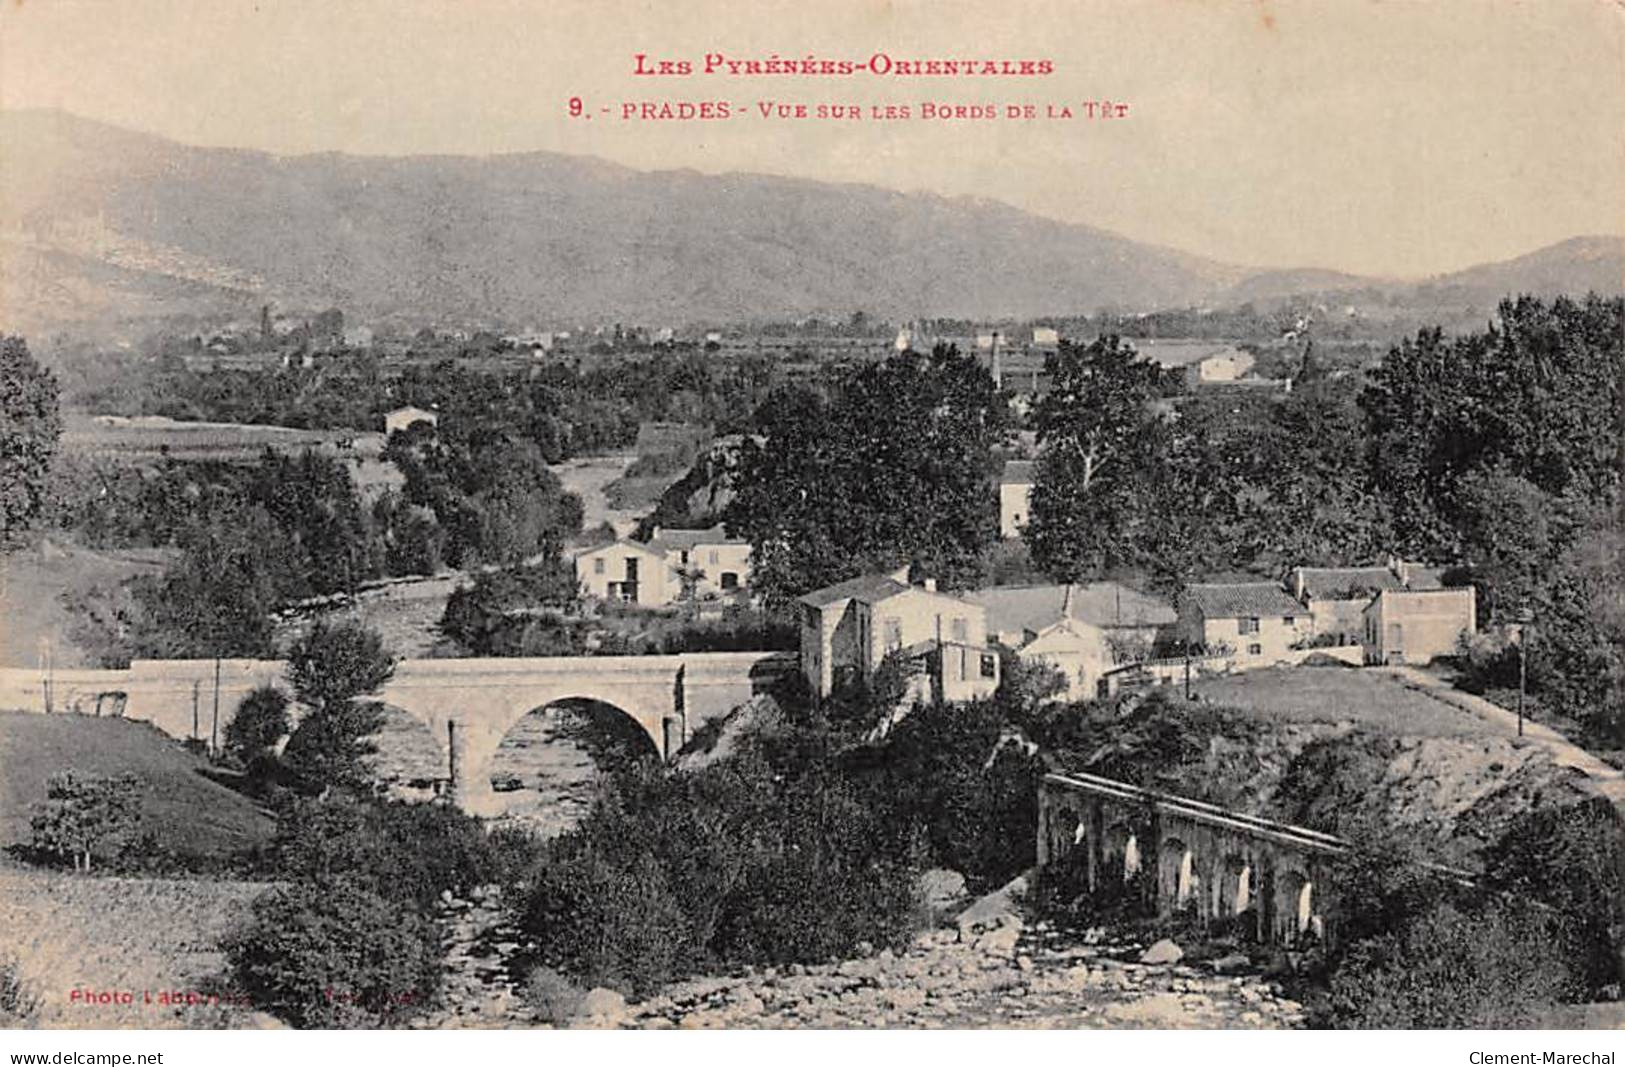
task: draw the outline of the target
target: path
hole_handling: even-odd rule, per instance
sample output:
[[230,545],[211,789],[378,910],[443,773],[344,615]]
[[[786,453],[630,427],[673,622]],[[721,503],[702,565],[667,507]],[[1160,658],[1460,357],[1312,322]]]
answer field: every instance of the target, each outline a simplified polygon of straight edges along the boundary
[[[1524,737],[1548,750],[1557,765],[1576,769],[1588,777],[1599,792],[1625,811],[1625,771],[1612,766],[1574,743],[1553,728],[1524,719]],[[1517,715],[1487,699],[1454,688],[1446,680],[1412,667],[1381,668],[1410,688],[1420,691],[1442,702],[1472,713],[1510,734],[1517,733]]]

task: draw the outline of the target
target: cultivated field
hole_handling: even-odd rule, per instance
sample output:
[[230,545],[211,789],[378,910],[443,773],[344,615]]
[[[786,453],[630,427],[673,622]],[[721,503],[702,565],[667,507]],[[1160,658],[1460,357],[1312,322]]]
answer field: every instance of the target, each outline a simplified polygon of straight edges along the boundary
[[[54,1028],[213,1028],[261,1026],[273,1021],[244,1005],[208,1001],[208,995],[223,988],[224,961],[216,946],[220,937],[247,913],[251,902],[267,885],[227,881],[109,878],[7,867],[0,868],[0,957],[16,961],[25,993],[35,1004],[27,1025]],[[111,994],[112,1003],[86,1002],[87,995]]]
[[85,455],[110,455],[132,459],[166,457],[189,460],[251,458],[267,446],[283,451],[330,445],[358,436],[350,431],[312,431],[265,425],[180,421],[157,416],[128,417],[71,412],[65,413],[61,446],[65,453]]
[[1365,726],[1398,735],[1447,737],[1500,735],[1504,732],[1484,719],[1405,686],[1386,673],[1368,669],[1324,667],[1264,668],[1227,676],[1199,679],[1193,687],[1195,694],[1212,704],[1232,707],[1269,722]]

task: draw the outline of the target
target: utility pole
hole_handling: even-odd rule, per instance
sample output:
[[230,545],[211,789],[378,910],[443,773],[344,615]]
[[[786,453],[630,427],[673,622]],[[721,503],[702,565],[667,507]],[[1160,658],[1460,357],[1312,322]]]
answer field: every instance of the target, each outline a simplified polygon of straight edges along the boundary
[[1190,643],[1188,639],[1182,642],[1184,657],[1184,671],[1185,697],[1188,702],[1192,699],[1192,680],[1191,671],[1192,665]]
[[1525,706],[1527,683],[1527,641],[1528,631],[1533,619],[1533,612],[1526,607],[1520,611],[1517,637],[1519,650],[1519,686],[1517,706],[1517,729],[1519,738],[1524,735]]
[[221,668],[221,658],[217,655],[214,661],[213,715],[212,720],[210,750],[211,755],[217,755],[219,750],[218,745],[218,737],[220,702]]

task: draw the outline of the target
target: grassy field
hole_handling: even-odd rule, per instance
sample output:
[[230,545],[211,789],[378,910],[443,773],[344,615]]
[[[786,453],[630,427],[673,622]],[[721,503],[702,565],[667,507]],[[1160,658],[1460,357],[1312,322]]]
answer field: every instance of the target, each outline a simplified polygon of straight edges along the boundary
[[202,775],[208,764],[147,723],[69,714],[49,715],[0,711],[0,845],[26,841],[30,835],[30,805],[44,800],[46,776],[70,768],[94,775],[134,774],[142,781],[142,832],[152,831],[164,846],[185,854],[220,857],[269,839],[273,821],[249,800]]
[[0,557],[0,666],[33,667],[39,663],[41,638],[49,641],[55,664],[62,668],[99,666],[86,651],[77,647],[70,636],[71,618],[62,597],[66,592],[82,593],[97,586],[110,588],[138,575],[159,573],[172,551],[164,549],[89,550],[49,537],[40,545]]
[[1269,722],[1339,725],[1350,724],[1379,729],[1398,735],[1447,737],[1496,735],[1501,732],[1483,719],[1408,688],[1388,676],[1374,671],[1350,668],[1302,667],[1258,669],[1228,676],[1199,679],[1193,687],[1195,694],[1213,704],[1236,708]]
[[[267,885],[226,881],[106,878],[8,867],[0,867],[0,957],[15,961],[25,993],[35,1006],[25,1023],[31,1027],[89,1029],[254,1027],[273,1022],[245,1005],[207,1001],[207,994],[220,990],[224,961],[216,946],[220,937],[247,913],[250,903]],[[85,1003],[85,992],[128,995],[128,1003]],[[203,994],[202,1003],[185,1003],[186,993]],[[178,994],[181,1003],[158,1003]]]

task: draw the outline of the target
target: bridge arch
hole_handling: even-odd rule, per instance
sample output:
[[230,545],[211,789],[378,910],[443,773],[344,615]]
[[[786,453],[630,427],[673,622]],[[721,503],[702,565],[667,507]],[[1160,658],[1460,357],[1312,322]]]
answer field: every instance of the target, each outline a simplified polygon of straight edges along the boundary
[[640,722],[623,708],[592,698],[564,696],[531,709],[514,720],[495,745],[485,776],[476,785],[487,785],[495,795],[491,805],[505,815],[522,815],[561,831],[573,825],[589,810],[601,774],[635,762],[660,760],[662,753]]
[[1193,903],[1195,889],[1194,856],[1191,848],[1180,837],[1168,836],[1163,839],[1158,856],[1158,899],[1168,902],[1174,910],[1183,910]]
[[1276,879],[1276,913],[1280,940],[1289,944],[1301,941],[1316,928],[1316,895],[1314,882],[1306,872],[1295,868],[1278,872]]

